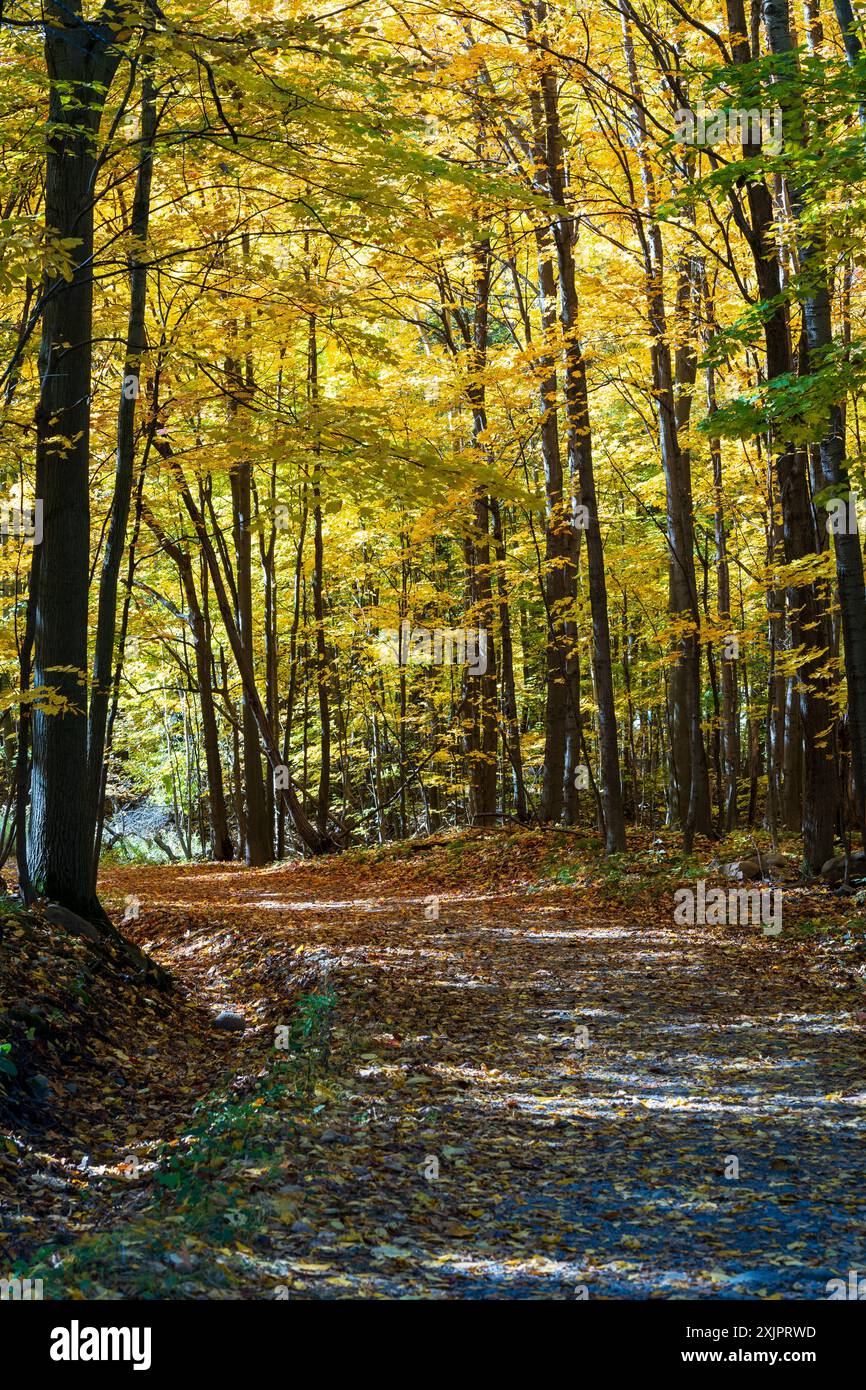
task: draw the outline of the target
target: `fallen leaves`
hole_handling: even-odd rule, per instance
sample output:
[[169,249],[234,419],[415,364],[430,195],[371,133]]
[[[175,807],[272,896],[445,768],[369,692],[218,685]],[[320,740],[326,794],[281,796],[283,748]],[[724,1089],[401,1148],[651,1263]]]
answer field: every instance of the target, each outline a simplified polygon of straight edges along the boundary
[[[30,1210],[13,1216],[3,1256],[25,1262],[54,1255],[52,1296],[275,1297],[282,1286],[294,1297],[534,1296],[725,1297],[819,1296],[827,1277],[856,1264],[863,1203],[852,1179],[864,1125],[861,1018],[845,1010],[834,980],[804,972],[803,941],[706,927],[677,932],[654,884],[619,904],[585,867],[578,882],[539,882],[539,852],[551,839],[528,832],[504,857],[497,837],[473,837],[472,863],[454,872],[451,844],[255,871],[224,865],[114,871],[106,890],[119,905],[133,889],[143,906],[134,930],[179,980],[175,998],[144,1003],[135,990],[109,992],[97,969],[88,982],[98,1026],[54,1067],[51,1036],[32,1040],[33,1060],[51,1081],[52,1117],[39,1133],[25,1116],[0,1151],[7,1214],[25,1186]],[[22,982],[42,949],[39,1007],[86,1021],[68,1002],[85,958],[83,944],[21,935]],[[274,1045],[277,1027],[298,1035],[298,1001],[322,998],[325,980],[336,1001],[321,1035],[317,1059],[304,1074],[303,1101],[284,1082],[286,1059]],[[210,1023],[221,1009],[244,1016],[245,1032],[221,1035]],[[428,919],[423,904],[435,886],[441,915]],[[731,1155],[740,1165],[736,1180],[724,1174]],[[55,984],[54,950],[66,953]]]

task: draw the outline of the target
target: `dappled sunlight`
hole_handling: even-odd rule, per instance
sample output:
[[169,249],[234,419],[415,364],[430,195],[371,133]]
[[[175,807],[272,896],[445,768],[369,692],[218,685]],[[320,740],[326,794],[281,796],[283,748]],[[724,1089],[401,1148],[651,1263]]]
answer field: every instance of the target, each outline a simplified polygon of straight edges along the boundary
[[[148,1095],[148,1110],[121,1146],[102,1135],[58,1159],[41,1146],[45,1200],[147,1202],[161,1181],[157,1154],[199,1155],[207,1173],[223,1120],[201,1132],[190,1115],[173,1049],[177,1031],[193,1033],[214,1077],[231,1075],[230,1113],[258,1116],[259,1149],[226,1147],[218,1182],[198,1189],[219,1229],[219,1279],[269,1296],[284,1283],[291,1297],[406,1296],[593,1297],[809,1297],[840,1268],[854,1267],[862,1236],[864,1198],[846,1180],[861,1160],[866,1114],[859,1021],[814,978],[785,968],[784,944],[697,928],[680,942],[668,926],[635,919],[627,907],[585,913],[579,896],[556,887],[526,898],[428,894],[429,881],[392,895],[382,883],[358,884],[336,859],[324,868],[134,871],[142,908],[135,931],[183,976],[184,996],[153,1042],[138,1041],[125,1068],[118,1048],[116,1094],[123,1103]],[[326,1066],[312,1082],[310,1113],[249,1099],[283,1064],[274,1039],[290,1022],[298,995],[322,999],[334,991]],[[114,1278],[135,1279],[163,1237],[125,1232]],[[205,1251],[188,1230],[171,1266],[195,1289]],[[122,902],[133,876],[114,870],[110,883]],[[238,1031],[220,1033],[213,1025],[222,1010],[236,1018]],[[173,1106],[171,1128],[159,1119]]]

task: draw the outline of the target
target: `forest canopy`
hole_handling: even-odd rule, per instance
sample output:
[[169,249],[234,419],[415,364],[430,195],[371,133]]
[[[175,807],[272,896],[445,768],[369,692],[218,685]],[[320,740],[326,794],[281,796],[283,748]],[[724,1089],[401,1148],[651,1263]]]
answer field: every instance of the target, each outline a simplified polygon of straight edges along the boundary
[[862,832],[866,783],[866,616],[858,493],[862,488],[864,82],[860,21],[849,4],[637,3],[357,3],[314,12],[295,1],[175,5],[18,0],[3,7],[0,327],[5,854],[16,849],[22,889],[95,916],[98,858],[244,858],[251,863],[502,821],[597,825],[610,853],[624,849],[628,825],[718,837],[739,827],[802,832],[804,865],[813,871]]

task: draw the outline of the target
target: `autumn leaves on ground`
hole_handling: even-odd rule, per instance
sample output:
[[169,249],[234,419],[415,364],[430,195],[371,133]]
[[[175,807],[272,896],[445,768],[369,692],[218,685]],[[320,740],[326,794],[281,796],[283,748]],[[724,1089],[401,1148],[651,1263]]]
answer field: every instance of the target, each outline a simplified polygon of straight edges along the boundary
[[856,1175],[864,1129],[862,964],[866,947],[860,918],[822,887],[787,889],[785,930],[776,939],[753,927],[673,927],[672,885],[708,871],[657,838],[605,862],[591,836],[519,831],[465,834],[256,871],[227,864],[109,870],[101,889],[116,918],[138,912],[125,929],[174,976],[168,993],[135,985],[123,963],[5,902],[3,1007],[14,1038],[6,1063],[0,1190],[4,1199],[3,1264],[43,1280],[46,1298],[594,1297],[826,1297],[826,1283],[862,1263],[862,1200]]

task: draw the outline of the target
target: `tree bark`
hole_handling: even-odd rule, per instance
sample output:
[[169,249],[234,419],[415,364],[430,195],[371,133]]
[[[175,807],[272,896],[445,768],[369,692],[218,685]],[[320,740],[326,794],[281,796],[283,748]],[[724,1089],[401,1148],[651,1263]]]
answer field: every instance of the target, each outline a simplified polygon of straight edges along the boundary
[[[801,653],[799,668],[804,746],[804,856],[807,866],[816,872],[832,853],[837,797],[832,731],[835,717],[825,662],[828,642],[826,605],[812,583],[798,583],[789,588],[792,641]],[[737,213],[752,254],[761,299],[775,306],[763,318],[767,378],[769,382],[791,375],[794,366],[786,307],[781,297],[782,284],[772,200],[764,180],[753,175],[745,182],[749,221]],[[801,452],[784,437],[772,439],[775,471],[782,514],[784,559],[790,567],[816,551],[808,480]],[[733,61],[740,66],[751,61],[742,0],[726,0]],[[776,1],[765,5],[765,21],[775,26],[779,15]],[[747,139],[743,146],[743,158],[756,159],[761,150]]]
[[[253,632],[252,575],[252,464],[247,458],[232,467],[230,478],[231,486],[236,579],[235,586],[236,608],[235,618],[237,630],[250,669],[255,670],[255,650]],[[254,868],[269,863],[273,856],[272,833],[268,821],[258,726],[246,689],[242,687],[241,701],[243,778],[246,833],[246,862]],[[226,362],[226,374],[229,385],[229,415],[234,419],[242,402],[249,399],[253,389],[250,368],[244,380],[239,364],[229,357]]]
[[[140,389],[142,361],[147,345],[145,323],[147,276],[147,244],[153,165],[153,148],[156,130],[156,92],[150,73],[146,70],[142,83],[141,152],[130,219],[130,300],[123,379],[118,411],[115,481],[99,591],[97,623],[93,660],[87,743],[88,798],[94,826],[101,819],[100,812],[106,732],[115,642],[118,583],[125,544],[132,490],[135,447],[135,411]],[[94,854],[94,887],[99,862]]]
[[[506,576],[506,552],[501,507],[498,499],[490,497],[490,508],[497,569],[497,582],[501,659],[501,701],[503,721],[503,736],[507,760],[511,770],[513,804],[517,818],[521,822],[528,821],[528,814],[515,682],[511,621]],[[435,722],[435,707],[430,708]]]
[[[833,533],[839,603],[841,613],[848,702],[852,771],[859,832],[866,846],[866,588],[859,532],[846,526],[836,528]],[[803,220],[807,192],[792,169],[788,176],[792,209],[799,222],[797,240],[799,252],[803,322],[808,361],[800,363],[800,375],[820,369],[823,355],[833,342],[831,297],[821,230],[810,230]],[[834,401],[830,405],[828,427],[819,443],[821,471],[825,479],[843,499],[847,515],[852,500],[845,457],[845,427],[842,401]],[[791,34],[787,0],[764,0],[764,13],[770,47],[775,56],[787,56],[788,77],[796,81],[797,65]],[[799,142],[806,138],[800,108],[788,112],[788,124],[795,121],[797,128],[790,132]],[[842,14],[839,21],[847,25],[849,16]],[[858,42],[853,30],[848,41]]]
[[46,160],[45,225],[48,235],[71,240],[71,276],[51,275],[45,282],[39,366],[40,398],[37,410],[37,448],[43,463],[43,533],[36,602],[34,685],[53,693],[34,710],[32,792],[27,854],[32,889],[86,916],[105,919],[95,894],[91,873],[94,815],[87,774],[87,677],[89,554],[89,478],[93,292],[93,210],[97,139],[104,101],[120,59],[119,50],[113,48],[112,9],[104,8],[95,22],[83,22],[81,0],[46,0],[45,53],[50,86]]
[[677,660],[671,671],[670,715],[672,736],[671,757],[673,776],[670,803],[683,828],[684,844],[688,852],[696,832],[711,833],[708,767],[702,729],[701,636],[694,556],[694,529],[688,459],[680,450],[673,364],[670,350],[664,294],[664,248],[656,213],[657,199],[653,173],[646,153],[648,140],[643,97],[634,48],[629,5],[619,0],[624,49],[633,101],[633,136],[644,195],[643,214],[638,225],[646,272],[646,298],[651,341],[652,394],[657,408],[661,462],[665,480],[669,555],[669,604],[672,618],[679,629]]

